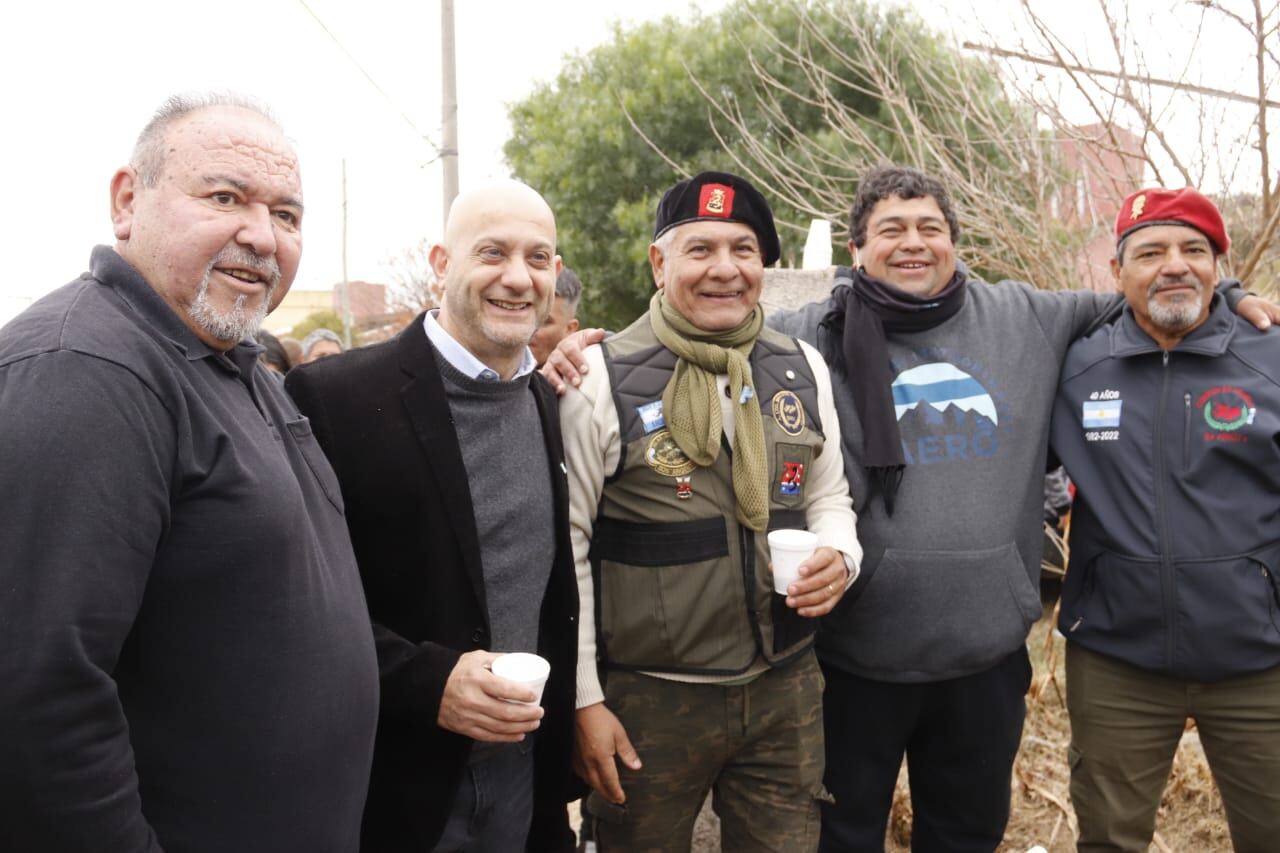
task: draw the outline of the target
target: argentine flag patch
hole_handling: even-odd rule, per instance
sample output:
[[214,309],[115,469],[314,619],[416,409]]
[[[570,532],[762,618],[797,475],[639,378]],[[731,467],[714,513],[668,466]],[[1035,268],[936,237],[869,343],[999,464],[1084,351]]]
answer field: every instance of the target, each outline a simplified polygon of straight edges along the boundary
[[661,399],[637,406],[637,411],[642,421],[644,433],[648,434],[665,427],[665,421]]
[[1112,428],[1119,426],[1121,421],[1122,399],[1101,401],[1084,401],[1083,406],[1082,425],[1085,429]]

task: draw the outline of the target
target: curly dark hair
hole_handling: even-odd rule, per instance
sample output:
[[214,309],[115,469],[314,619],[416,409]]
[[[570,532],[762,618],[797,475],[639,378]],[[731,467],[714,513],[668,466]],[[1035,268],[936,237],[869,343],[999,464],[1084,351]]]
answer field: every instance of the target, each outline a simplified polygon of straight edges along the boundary
[[894,196],[904,199],[931,197],[936,201],[949,228],[952,244],[958,242],[960,231],[958,221],[945,188],[941,181],[917,169],[886,164],[874,167],[862,178],[849,213],[849,233],[856,247],[861,248],[866,242],[866,230],[873,208],[883,199]]

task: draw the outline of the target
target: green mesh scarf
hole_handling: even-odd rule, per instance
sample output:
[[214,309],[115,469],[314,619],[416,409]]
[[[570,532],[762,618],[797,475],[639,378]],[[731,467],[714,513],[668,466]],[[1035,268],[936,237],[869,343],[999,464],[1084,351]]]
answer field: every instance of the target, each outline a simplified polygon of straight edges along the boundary
[[675,370],[662,395],[664,420],[679,448],[696,464],[705,468],[716,462],[720,449],[723,424],[716,380],[718,374],[728,374],[730,394],[736,408],[734,415],[735,434],[732,445],[732,479],[737,503],[736,510],[737,521],[755,531],[765,531],[768,520],[768,475],[761,410],[757,401],[748,356],[763,326],[764,311],[758,305],[739,326],[726,331],[708,332],[697,328],[670,306],[660,289],[652,298],[649,313],[651,327],[658,340],[678,357]]

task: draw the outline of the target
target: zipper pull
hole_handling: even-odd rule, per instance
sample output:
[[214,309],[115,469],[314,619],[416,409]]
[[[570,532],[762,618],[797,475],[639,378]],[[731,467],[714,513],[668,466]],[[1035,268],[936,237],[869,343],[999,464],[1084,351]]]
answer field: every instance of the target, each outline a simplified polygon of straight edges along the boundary
[[1167,367],[1169,362],[1169,358],[1170,354],[1168,350],[1164,350],[1162,353],[1162,366]]
[[1075,632],[1082,622],[1083,620],[1083,616],[1076,618],[1072,625],[1068,628],[1068,633]]

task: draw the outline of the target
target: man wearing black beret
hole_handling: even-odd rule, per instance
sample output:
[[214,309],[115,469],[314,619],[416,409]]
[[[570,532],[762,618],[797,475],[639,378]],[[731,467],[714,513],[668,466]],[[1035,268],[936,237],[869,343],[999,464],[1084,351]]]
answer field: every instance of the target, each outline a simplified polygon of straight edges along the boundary
[[[593,369],[562,401],[560,413],[570,485],[571,523],[581,605],[577,708],[577,769],[595,790],[589,799],[601,850],[688,850],[695,817],[712,788],[726,851],[816,850],[823,767],[821,679],[812,648],[815,618],[830,611],[855,575],[861,554],[839,448],[839,431],[828,371],[816,349],[765,328],[759,303],[764,267],[779,257],[779,244],[768,202],[750,183],[734,175],[706,171],[669,189],[659,205],[650,258],[657,290],[646,315],[584,354]],[[765,533],[776,528],[809,528],[819,543],[784,596],[774,592]]]

